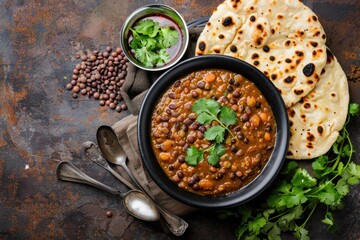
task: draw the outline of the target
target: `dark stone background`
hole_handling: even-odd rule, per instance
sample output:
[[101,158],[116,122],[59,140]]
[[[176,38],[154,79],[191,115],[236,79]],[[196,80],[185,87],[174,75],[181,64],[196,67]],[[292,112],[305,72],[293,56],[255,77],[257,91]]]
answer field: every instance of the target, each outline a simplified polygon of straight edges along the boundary
[[[85,159],[81,146],[84,141],[95,141],[95,134],[97,127],[104,124],[111,125],[127,115],[128,111],[118,113],[109,109],[101,108],[98,102],[84,97],[74,100],[65,87],[72,74],[72,70],[78,61],[74,56],[87,50],[103,49],[108,46],[119,47],[119,31],[125,18],[135,9],[153,1],[145,0],[141,1],[91,0],[87,1],[67,0],[58,1],[52,0],[0,0],[0,183],[0,239],[169,239],[174,238],[163,233],[156,225],[136,220],[125,212],[120,200],[111,195],[83,185],[60,182],[56,179],[55,168],[60,160],[69,160],[94,177],[112,186],[121,187],[109,173]],[[351,101],[360,103],[359,85],[360,75],[359,41],[360,37],[360,2],[355,0],[321,0],[317,1],[303,1],[317,14],[327,33],[327,43],[343,67],[348,77],[351,96]],[[314,239],[360,239],[360,186],[354,186],[345,200],[345,208],[334,214],[337,227],[336,233],[329,233],[321,222],[323,211],[319,210],[309,224],[310,236]],[[238,221],[220,221],[214,212],[198,212],[185,218],[191,225],[182,239],[234,239]],[[184,0],[168,1],[155,1],[169,5],[177,9],[187,21],[209,15],[221,1],[200,0],[196,1]],[[360,152],[359,117],[350,123],[350,133],[356,149]],[[106,218],[106,211],[113,211],[113,218]],[[355,162],[360,163],[359,153],[355,153]]]

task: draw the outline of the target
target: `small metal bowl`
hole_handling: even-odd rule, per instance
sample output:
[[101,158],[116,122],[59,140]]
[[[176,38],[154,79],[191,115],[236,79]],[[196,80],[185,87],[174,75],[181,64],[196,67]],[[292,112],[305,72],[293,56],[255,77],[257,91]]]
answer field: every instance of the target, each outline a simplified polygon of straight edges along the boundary
[[[147,5],[136,10],[127,18],[122,27],[120,34],[120,43],[124,53],[131,63],[137,67],[149,71],[159,71],[167,69],[171,67],[177,63],[183,56],[186,52],[189,40],[189,35],[187,26],[185,21],[179,13],[174,9],[168,6],[160,4],[153,4],[151,5]],[[128,41],[131,34],[130,28],[138,21],[152,15],[157,15],[164,16],[170,19],[177,24],[180,30],[180,34],[179,39],[180,43],[178,48],[175,54],[169,62],[164,65],[157,67],[147,67],[137,60],[134,56],[129,45]]]

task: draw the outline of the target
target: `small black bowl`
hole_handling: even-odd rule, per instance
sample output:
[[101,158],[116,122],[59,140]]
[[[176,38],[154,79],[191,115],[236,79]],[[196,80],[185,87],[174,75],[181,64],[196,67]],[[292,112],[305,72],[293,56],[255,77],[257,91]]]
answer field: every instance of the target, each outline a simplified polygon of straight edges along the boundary
[[[237,206],[255,197],[267,188],[275,178],[279,172],[284,162],[288,146],[289,138],[289,128],[287,112],[281,96],[276,88],[267,78],[263,73],[251,65],[241,60],[222,55],[206,55],[192,58],[184,61],[177,65],[160,76],[147,93],[143,101],[138,118],[138,141],[140,153],[143,162],[146,169],[152,178],[162,190],[175,199],[191,206],[206,209],[217,209]],[[276,140],[274,149],[266,165],[262,171],[254,180],[244,187],[236,191],[224,195],[204,196],[189,192],[179,187],[168,178],[158,163],[153,151],[150,140],[151,118],[153,110],[159,98],[170,85],[185,75],[198,70],[211,69],[211,68],[228,70],[242,75],[255,84],[266,98],[272,109],[276,122]]]

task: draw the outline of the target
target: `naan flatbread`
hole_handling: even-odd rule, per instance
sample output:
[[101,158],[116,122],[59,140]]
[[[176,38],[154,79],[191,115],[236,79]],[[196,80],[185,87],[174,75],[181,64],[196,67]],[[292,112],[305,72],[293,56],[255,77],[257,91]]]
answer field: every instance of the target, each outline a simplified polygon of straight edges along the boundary
[[314,90],[313,90],[299,102],[292,107],[288,109],[291,136],[287,156],[290,159],[310,159],[315,158],[328,152],[328,151],[336,140],[346,120],[348,110],[349,98],[348,82],[345,74],[339,63],[332,53],[328,49],[327,54],[327,63]]
[[197,42],[196,55],[211,54],[223,54],[231,56],[247,61],[262,71],[274,84],[279,90],[287,107],[292,106],[311,91],[315,86],[319,79],[320,74],[326,63],[326,35],[316,15],[306,6],[298,0],[226,0],[216,9],[206,25]]

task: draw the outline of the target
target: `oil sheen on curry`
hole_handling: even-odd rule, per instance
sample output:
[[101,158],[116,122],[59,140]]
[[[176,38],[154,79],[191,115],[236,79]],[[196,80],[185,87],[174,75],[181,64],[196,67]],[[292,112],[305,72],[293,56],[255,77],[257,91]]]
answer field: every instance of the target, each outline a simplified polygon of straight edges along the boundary
[[276,123],[270,105],[255,84],[238,74],[226,70],[214,69],[207,69],[191,73],[176,81],[165,91],[156,104],[152,117],[151,128],[151,137],[152,145],[156,158],[163,170],[170,179],[181,188],[200,195],[220,195],[236,191],[245,186],[258,176],[266,164],[272,152],[275,143]]

